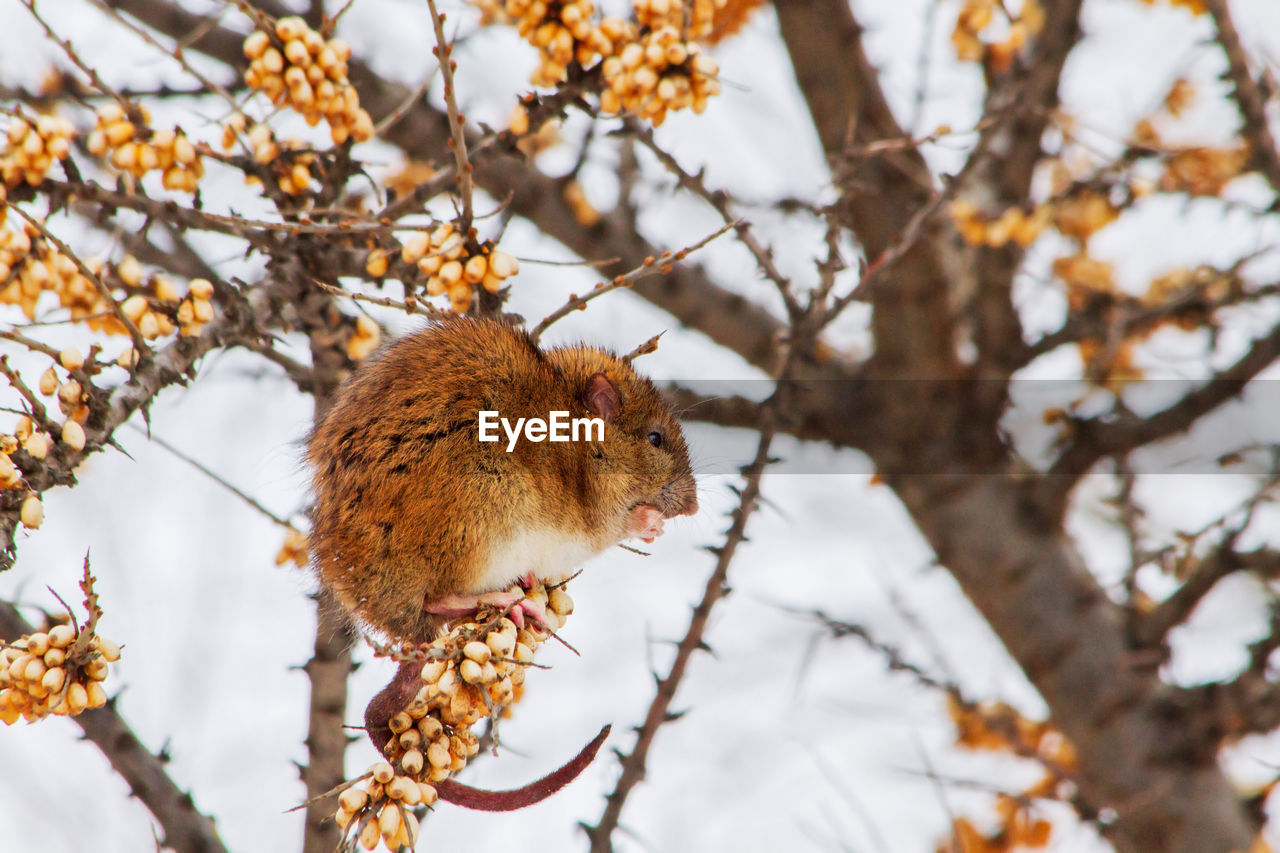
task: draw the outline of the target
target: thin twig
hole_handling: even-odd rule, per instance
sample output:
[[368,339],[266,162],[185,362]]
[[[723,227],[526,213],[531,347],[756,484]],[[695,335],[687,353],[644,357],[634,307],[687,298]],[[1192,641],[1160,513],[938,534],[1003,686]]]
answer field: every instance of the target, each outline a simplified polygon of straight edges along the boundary
[[151,432],[131,423],[126,423],[128,427],[147,438],[150,442],[159,446],[208,477],[216,483],[229,491],[257,512],[284,528],[300,532],[291,522],[273,513],[252,497],[214,471],[168,442]]
[[374,136],[381,137],[384,132],[401,120],[427,91],[434,80],[438,68],[432,71],[421,85],[413,91],[385,117],[375,125]]
[[1243,134],[1249,143],[1251,156],[1275,192],[1280,193],[1280,149],[1268,123],[1267,110],[1267,99],[1249,70],[1246,53],[1232,19],[1226,0],[1206,0],[1205,4],[1217,27],[1217,40],[1225,52],[1228,62],[1227,76],[1232,86],[1233,94],[1243,120]]
[[43,19],[36,9],[36,0],[22,0],[23,4],[27,7],[31,14],[44,30],[47,37],[58,45],[72,62],[84,73],[89,77],[93,85],[97,87],[100,91],[112,97],[128,112],[132,112],[132,105],[116,91],[106,84],[93,68],[81,59],[69,41],[60,38],[50,25]]
[[468,156],[462,116],[458,109],[455,92],[454,64],[452,58],[452,46],[447,43],[443,25],[444,17],[437,10],[434,0],[427,0],[437,41],[433,53],[437,56],[444,83],[444,93],[451,135],[450,144],[455,158],[462,209],[458,230],[465,236],[469,233],[473,216],[473,192],[472,169]]
[[185,71],[202,84],[201,94],[211,91],[217,94],[229,104],[233,111],[238,111],[239,107],[229,91],[200,72],[185,59],[181,44],[171,51],[163,45],[147,30],[135,24],[103,0],[89,0],[93,5],[106,14],[129,29],[146,42],[177,61]]
[[403,311],[408,314],[417,314],[430,317],[439,317],[451,313],[440,309],[429,303],[420,301],[415,298],[400,301],[385,297],[374,296],[345,290],[331,285],[313,277],[312,282],[325,291],[333,295]]
[[8,365],[7,356],[2,356],[0,360],[0,371],[25,400],[30,407],[30,415],[40,426],[47,433],[52,436],[60,435],[60,428],[58,424],[49,418],[47,411],[42,402],[32,389],[24,383],[19,373]]
[[587,303],[609,292],[632,285],[636,281],[649,276],[669,273],[671,262],[683,260],[689,254],[702,248],[715,239],[738,225],[739,221],[732,221],[701,240],[674,253],[666,253],[660,258],[649,257],[639,266],[627,273],[617,276],[608,282],[600,282],[589,292],[583,296],[572,295],[566,303],[546,317],[529,333],[531,337],[536,343],[549,326],[576,310],[583,310]]
[[626,125],[628,132],[648,148],[666,169],[674,175],[680,185],[705,201],[720,214],[727,225],[734,227],[739,240],[751,253],[762,273],[774,284],[783,300],[790,317],[795,320],[804,310],[792,291],[790,279],[779,270],[773,260],[772,251],[756,238],[746,220],[735,217],[729,207],[729,195],[721,191],[712,191],[707,187],[700,174],[694,175],[682,167],[676,159],[657,144],[652,128],[635,120],[627,120]]

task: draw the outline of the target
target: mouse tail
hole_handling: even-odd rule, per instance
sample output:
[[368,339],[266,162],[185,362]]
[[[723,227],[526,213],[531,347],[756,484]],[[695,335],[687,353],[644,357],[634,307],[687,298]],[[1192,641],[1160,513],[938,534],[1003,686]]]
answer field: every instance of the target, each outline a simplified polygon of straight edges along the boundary
[[587,744],[578,754],[558,769],[535,781],[520,788],[498,791],[479,789],[451,780],[433,783],[441,800],[466,808],[485,811],[511,811],[541,802],[554,794],[571,782],[592,762],[611,730],[611,725],[605,725],[594,739]]

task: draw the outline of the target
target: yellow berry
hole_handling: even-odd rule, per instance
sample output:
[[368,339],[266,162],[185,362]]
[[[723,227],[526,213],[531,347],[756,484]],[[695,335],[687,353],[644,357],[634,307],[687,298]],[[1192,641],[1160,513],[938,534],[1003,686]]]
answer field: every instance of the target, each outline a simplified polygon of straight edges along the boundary
[[35,495],[31,495],[26,498],[21,506],[20,515],[21,523],[26,527],[30,529],[35,529],[39,527],[43,520],[43,506],[40,498]]

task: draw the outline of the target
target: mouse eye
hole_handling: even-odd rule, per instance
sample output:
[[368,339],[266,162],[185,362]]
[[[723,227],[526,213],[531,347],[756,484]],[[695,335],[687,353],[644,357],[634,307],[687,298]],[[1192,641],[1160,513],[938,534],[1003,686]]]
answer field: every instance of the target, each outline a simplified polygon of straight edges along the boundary
[[660,431],[651,431],[647,436],[649,443],[655,447],[661,447],[663,443],[663,437]]

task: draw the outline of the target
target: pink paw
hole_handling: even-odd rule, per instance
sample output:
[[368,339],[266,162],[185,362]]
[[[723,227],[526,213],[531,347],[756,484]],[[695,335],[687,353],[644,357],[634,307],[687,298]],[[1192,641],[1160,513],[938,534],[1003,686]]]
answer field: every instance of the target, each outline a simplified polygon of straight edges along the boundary
[[552,633],[556,630],[556,626],[551,620],[542,604],[527,598],[522,598],[510,607],[507,612],[508,617],[516,624],[517,628],[525,628],[526,619],[541,630]]
[[449,618],[473,615],[480,607],[488,606],[503,610],[519,628],[524,628],[527,620],[543,630],[553,632],[557,629],[542,604],[526,598],[523,592],[515,590],[501,591],[467,595],[453,594],[424,605],[424,611]]
[[650,543],[663,534],[663,524],[664,518],[662,512],[656,508],[646,504],[639,504],[630,510],[624,528],[624,533],[627,539],[633,537],[642,539],[645,543]]
[[424,604],[424,611],[451,618],[470,615],[482,606],[490,606],[504,610],[513,606],[523,598],[523,593],[512,590],[464,595],[455,593]]

